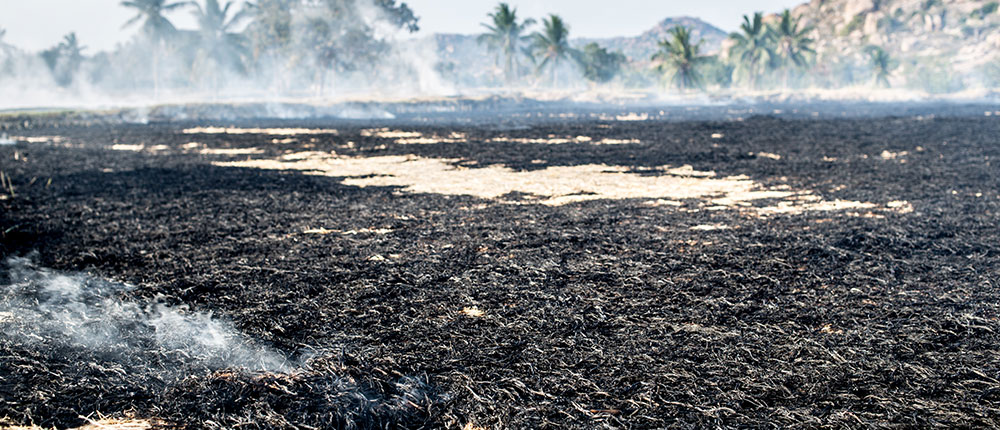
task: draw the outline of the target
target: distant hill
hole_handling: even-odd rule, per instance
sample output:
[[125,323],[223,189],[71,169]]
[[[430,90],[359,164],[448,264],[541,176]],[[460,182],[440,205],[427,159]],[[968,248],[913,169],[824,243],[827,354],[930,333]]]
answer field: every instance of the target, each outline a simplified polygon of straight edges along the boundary
[[795,8],[793,14],[801,19],[802,25],[815,27],[812,35],[820,58],[831,64],[843,61],[865,62],[864,48],[873,45],[882,47],[900,64],[894,75],[896,82],[942,92],[955,90],[962,86],[990,80],[1000,82],[1000,2],[989,0],[813,0]]
[[693,41],[702,41],[701,52],[705,54],[716,54],[722,46],[724,40],[728,37],[728,33],[698,18],[686,17],[673,17],[662,20],[659,24],[638,36],[630,37],[621,37],[598,39],[576,39],[574,43],[583,44],[591,42],[596,42],[612,51],[622,51],[631,61],[640,63],[648,62],[658,49],[658,42],[669,38],[668,31],[679,25],[691,29]]

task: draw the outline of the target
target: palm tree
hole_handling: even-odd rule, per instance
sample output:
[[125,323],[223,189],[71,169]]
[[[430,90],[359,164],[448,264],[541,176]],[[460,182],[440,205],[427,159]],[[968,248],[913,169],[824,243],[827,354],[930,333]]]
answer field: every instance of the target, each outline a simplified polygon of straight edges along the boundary
[[168,0],[126,0],[121,2],[121,5],[135,10],[137,14],[126,23],[125,27],[130,26],[140,21],[143,21],[142,28],[146,35],[154,40],[164,40],[176,33],[176,29],[173,25],[163,14],[191,4],[188,2],[168,2]]
[[481,35],[477,39],[480,44],[487,44],[489,51],[498,53],[498,62],[501,55],[504,62],[504,76],[508,84],[514,80],[519,66],[517,58],[521,51],[520,46],[529,40],[529,37],[523,35],[529,26],[536,22],[530,18],[518,23],[517,11],[506,3],[500,3],[494,12],[487,15],[491,18],[492,23],[482,23],[488,32]]
[[70,64],[79,65],[83,60],[83,52],[86,48],[85,46],[81,46],[75,32],[72,32],[66,35],[60,45],[63,54],[67,59]]
[[312,17],[299,24],[297,41],[300,47],[310,53],[315,61],[315,79],[318,83],[318,95],[323,96],[326,92],[327,77],[331,71],[338,72],[356,71],[365,67],[372,67],[387,54],[388,46],[374,36],[370,28],[366,26],[342,26],[342,18],[332,19],[325,17]]
[[142,29],[145,35],[153,45],[153,66],[154,93],[158,98],[159,92],[159,60],[161,45],[177,32],[173,25],[163,14],[179,8],[187,6],[188,2],[161,0],[126,0],[121,2],[122,6],[135,10],[137,15],[127,21],[124,27],[128,27],[143,20]]
[[880,47],[876,46],[870,46],[865,49],[869,57],[869,63],[873,70],[874,74],[874,83],[878,86],[884,88],[890,87],[890,83],[888,79],[892,71],[895,67],[895,63],[886,51]]
[[620,52],[608,52],[607,48],[601,47],[597,42],[591,42],[581,50],[577,52],[574,58],[580,68],[584,78],[593,84],[605,83],[613,79],[616,75],[620,73],[622,66],[627,60],[626,56]]
[[76,74],[84,60],[83,51],[87,48],[80,45],[79,41],[75,33],[68,33],[59,44],[52,48],[43,51],[39,54],[50,71],[57,84],[64,87],[68,87],[72,84]]
[[[205,5],[203,8],[199,3],[192,1],[188,3],[195,8],[194,15],[197,20],[202,36],[221,43],[226,43],[227,36],[232,36],[236,27],[244,20],[248,13],[245,9],[238,12],[234,11],[233,6],[237,3],[233,0],[228,0],[224,6],[220,5],[219,0],[205,0]],[[230,11],[235,12],[230,15]]]
[[290,44],[292,28],[292,17],[291,12],[294,6],[293,0],[249,0],[239,14],[252,18],[246,32],[251,34],[255,43],[255,50],[259,49],[261,52],[255,52],[255,57],[260,56],[265,51],[277,47],[281,47]]
[[653,55],[652,60],[660,62],[655,69],[662,74],[670,74],[670,82],[681,91],[693,88],[701,88],[703,80],[699,70],[700,66],[710,61],[710,57],[699,55],[701,42],[695,44],[691,44],[691,34],[688,28],[681,26],[672,28],[669,32],[671,39],[659,41],[659,51]]
[[[247,50],[244,36],[235,32],[235,27],[241,23],[246,15],[243,11],[231,13],[234,9],[235,1],[228,0],[223,7],[218,0],[205,0],[205,7],[195,2],[190,2],[195,8],[194,14],[197,20],[202,40],[202,60],[211,62],[218,66],[240,68],[247,54]],[[216,79],[214,83],[217,90],[220,71],[216,70],[213,74]]]
[[551,14],[549,18],[543,19],[543,32],[536,32],[532,35],[534,56],[541,60],[537,64],[536,73],[547,67],[552,71],[552,79],[554,87],[558,85],[558,68],[561,62],[572,56],[576,55],[576,51],[569,46],[569,29],[559,15]]
[[784,70],[783,86],[787,88],[791,72],[794,67],[800,69],[808,67],[816,51],[812,48],[813,40],[806,36],[814,29],[812,27],[798,28],[799,21],[792,17],[789,10],[785,9],[778,24],[770,29],[774,37],[777,50],[777,55],[781,62]]
[[5,55],[3,56],[9,55],[12,50],[12,48],[4,42],[4,38],[6,34],[6,30],[1,28],[0,29],[0,54]]
[[266,76],[275,84],[277,92],[283,92],[287,86],[285,72],[291,69],[293,61],[291,48],[294,41],[293,11],[298,6],[299,0],[255,0],[247,2],[242,12],[252,19],[245,32],[250,39],[255,73],[269,72],[270,76]]
[[744,14],[744,21],[741,25],[741,32],[731,33],[730,37],[735,43],[730,50],[729,55],[737,62],[737,70],[747,76],[752,88],[757,88],[758,80],[773,64],[775,53],[773,47],[773,38],[768,26],[763,25],[763,14],[759,12],[754,14],[753,20]]

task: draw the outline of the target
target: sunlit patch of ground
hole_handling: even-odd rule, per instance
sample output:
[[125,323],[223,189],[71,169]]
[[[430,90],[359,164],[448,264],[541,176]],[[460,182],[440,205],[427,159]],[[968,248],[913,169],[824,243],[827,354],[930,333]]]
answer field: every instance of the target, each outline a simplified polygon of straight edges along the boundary
[[392,130],[388,128],[380,128],[378,129],[365,129],[360,132],[361,135],[367,137],[373,137],[393,139],[414,138],[422,137],[424,133],[412,131]]
[[590,137],[586,136],[564,137],[558,137],[554,135],[551,135],[546,138],[523,138],[499,137],[491,139],[490,142],[499,143],[510,143],[533,144],[557,144],[580,143],[589,143],[594,140]]
[[[462,160],[426,158],[416,156],[342,157],[334,154],[313,151],[285,155],[277,159],[262,159],[216,163],[220,166],[283,170],[299,170],[309,174],[343,178],[342,183],[359,187],[378,186],[402,187],[406,192],[473,196],[489,199],[501,199],[512,192],[528,196],[529,202],[555,206],[584,201],[606,199],[650,199],[653,206],[672,206],[685,199],[706,199],[706,210],[723,210],[737,208],[755,211],[761,216],[819,211],[877,209],[881,206],[873,203],[837,200],[827,201],[807,190],[794,190],[787,187],[766,188],[745,176],[720,177],[713,172],[697,171],[688,166],[677,167],[663,166],[641,173],[657,173],[653,175],[632,173],[623,167],[593,164],[574,166],[555,166],[533,171],[516,171],[506,167],[495,165],[478,168],[469,168],[455,165]],[[752,202],[764,199],[780,200],[772,206],[752,208]]]
[[467,142],[467,136],[461,133],[452,133],[445,137],[439,136],[424,136],[409,138],[402,138],[395,140],[395,143],[402,145],[432,144],[451,143],[463,143]]
[[264,151],[258,148],[205,148],[198,150],[198,153],[206,155],[251,155],[264,153]]
[[596,142],[596,144],[603,145],[609,145],[630,144],[638,144],[642,142],[638,139],[618,139],[606,138]]
[[471,307],[466,307],[461,310],[461,313],[466,316],[473,318],[479,318],[485,316],[485,312],[477,307],[475,305]]
[[462,143],[467,142],[467,136],[465,133],[453,132],[446,136],[430,135],[426,135],[420,132],[412,131],[394,130],[386,128],[370,129],[362,130],[360,134],[366,137],[373,137],[389,139],[395,139],[395,143],[403,145],[426,144],[455,143]]
[[264,128],[212,127],[197,127],[183,130],[183,134],[217,134],[240,135],[256,134],[261,135],[284,136],[309,135],[334,134],[338,134],[338,130],[332,129],[283,128]]
[[357,230],[350,230],[346,231],[322,228],[310,229],[303,232],[303,234],[326,235],[335,233],[345,235],[375,234],[376,235],[385,235],[393,232],[393,229],[383,228],[369,228]]
[[[361,130],[361,136],[388,139],[393,139],[396,144],[406,145],[421,144],[462,143],[468,142],[468,137],[466,133],[453,132],[447,135],[426,134],[421,132],[391,129],[387,128]],[[606,138],[598,140],[588,136],[565,136],[549,135],[543,138],[530,138],[501,136],[488,139],[487,142],[498,143],[543,144],[559,144],[586,143],[598,145],[609,145],[638,144],[642,142],[638,139],[622,139]]]
[[817,200],[813,201],[793,200],[779,202],[774,206],[759,209],[762,215],[774,214],[781,214],[800,213],[810,211],[840,211],[849,210],[872,209],[878,207],[876,204],[863,202],[840,200],[829,201]]
[[17,142],[34,143],[42,143],[57,144],[65,142],[65,138],[61,136],[8,136],[4,139],[4,143],[8,142],[12,144]]
[[670,200],[660,199],[650,200],[643,203],[644,205],[653,207],[670,206],[675,207],[679,207],[684,206],[682,202]]
[[[888,202],[886,206],[894,211],[903,214],[913,213],[914,209],[913,205],[906,201],[892,201]],[[978,198],[981,194],[977,196]]]
[[774,160],[781,160],[782,156],[777,154],[764,152],[759,152],[755,154],[753,154],[757,157],[762,158],[766,158]]
[[[190,142],[180,146],[181,150],[186,153],[196,153],[206,155],[220,155],[227,156],[250,155],[255,155],[264,153],[265,151],[259,148],[210,148],[203,144],[196,142]],[[110,149],[117,151],[162,153],[172,149],[166,145],[154,145],[150,146],[142,144],[113,144]]]
[[532,144],[556,144],[587,143],[601,145],[637,144],[642,142],[637,139],[617,139],[607,138],[600,140],[595,140],[591,137],[587,136],[575,136],[563,137],[550,135],[545,138],[525,138],[503,137],[498,137],[488,140],[494,143],[509,143]]
[[153,145],[149,146],[142,144],[115,144],[111,146],[111,149],[117,151],[140,152],[157,152],[166,151],[170,149],[170,147],[166,145]]
[[[155,428],[153,422],[146,420],[125,419],[125,420],[106,419],[94,420],[87,419],[88,424],[73,430],[143,430]],[[43,430],[43,427],[35,426],[5,426],[0,419],[0,429],[7,430]]]
[[[468,141],[468,136],[464,133],[454,132],[445,136],[441,135],[427,134],[415,131],[396,130],[387,128],[361,130],[361,136],[389,139],[393,139],[396,144],[406,145],[423,144],[464,143]],[[544,144],[560,144],[583,143],[599,145],[609,145],[638,144],[642,142],[638,139],[620,139],[606,138],[598,140],[588,136],[565,136],[549,135],[543,138],[529,138],[500,136],[489,139],[488,142],[497,143]]]
[[907,159],[903,158],[910,154],[908,151],[894,152],[886,150],[879,155],[883,160],[892,161],[892,160],[897,161],[901,163],[906,163]]
[[690,230],[695,231],[710,231],[727,230],[731,227],[723,224],[711,224],[709,225],[699,225],[691,227]]
[[142,151],[145,147],[145,145],[137,144],[116,144],[112,145],[111,149],[117,151],[125,151],[138,152]]
[[645,121],[650,119],[649,113],[633,113],[635,112],[626,114],[611,116],[613,115],[600,114],[597,119],[606,120],[610,120],[626,122],[635,121]]

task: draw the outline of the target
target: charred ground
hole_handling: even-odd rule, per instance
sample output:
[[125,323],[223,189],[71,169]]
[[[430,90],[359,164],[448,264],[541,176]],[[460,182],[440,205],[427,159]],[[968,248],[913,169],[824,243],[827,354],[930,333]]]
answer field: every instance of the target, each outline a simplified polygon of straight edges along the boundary
[[[978,116],[812,119],[759,116],[727,121],[506,120],[501,128],[483,121],[467,124],[319,121],[234,122],[243,126],[334,128],[338,131],[278,144],[274,135],[181,134],[195,123],[93,124],[8,120],[5,127],[23,136],[62,136],[63,141],[0,146],[0,168],[15,190],[0,202],[0,258],[36,254],[38,265],[132,283],[130,299],[184,305],[232,321],[239,330],[303,363],[301,370],[283,375],[193,368],[172,379],[151,369],[185,364],[164,354],[124,359],[69,347],[0,340],[0,416],[19,424],[78,426],[81,415],[128,413],[186,427],[381,427],[587,428],[1000,426],[1000,228],[999,118]],[[343,186],[339,178],[214,165],[219,162],[278,156],[298,151],[332,151],[345,156],[402,155],[454,159],[469,169],[498,163],[519,171],[597,163],[653,174],[649,166],[686,165],[724,175],[745,175],[764,185],[808,189],[827,199],[910,203],[913,212],[841,211],[762,216],[743,210],[708,210],[695,200],[675,206],[651,206],[647,200],[598,200],[548,207],[516,193],[498,199],[407,193],[396,187]],[[439,136],[464,133],[463,142],[405,146],[362,130],[384,125]],[[639,140],[625,145],[502,143],[496,136],[534,138],[552,135]],[[261,153],[229,155],[191,151],[191,141],[211,149],[256,148]],[[691,230],[703,225],[725,225],[729,229]]]

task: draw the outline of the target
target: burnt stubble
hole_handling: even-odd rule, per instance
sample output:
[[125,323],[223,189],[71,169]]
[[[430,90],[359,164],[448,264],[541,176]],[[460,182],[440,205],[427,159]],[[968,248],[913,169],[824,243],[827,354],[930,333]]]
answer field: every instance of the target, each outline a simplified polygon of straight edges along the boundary
[[[999,118],[977,114],[856,118],[753,116],[740,120],[537,119],[500,127],[483,122],[234,121],[214,124],[164,122],[137,124],[9,120],[4,127],[17,136],[62,136],[62,140],[0,146],[0,167],[14,189],[0,203],[0,257],[32,257],[38,266],[135,285],[120,296],[133,303],[159,303],[212,315],[287,358],[293,371],[273,372],[201,367],[168,351],[149,350],[108,354],[52,339],[27,342],[9,334],[16,322],[0,322],[0,410],[10,423],[65,427],[84,424],[81,416],[130,414],[166,427],[205,428],[736,428],[994,427],[1000,425],[1000,228]],[[766,199],[724,209],[698,198],[665,205],[646,199],[586,199],[553,206],[521,192],[495,198],[415,192],[399,186],[350,186],[340,177],[293,170],[232,167],[233,162],[268,159],[309,151],[356,157],[404,156],[447,160],[468,170],[500,165],[519,173],[592,164],[622,167],[637,175],[665,175],[656,166],[687,166],[723,177],[744,175],[763,187],[808,190],[824,201],[872,202],[873,207],[766,214],[776,203]],[[207,126],[333,128],[336,133],[293,136],[182,133],[187,128]],[[460,141],[407,145],[369,131],[382,126],[439,138],[461,133]],[[586,136],[592,140],[542,144],[513,139]],[[632,142],[599,146],[601,138]]]

